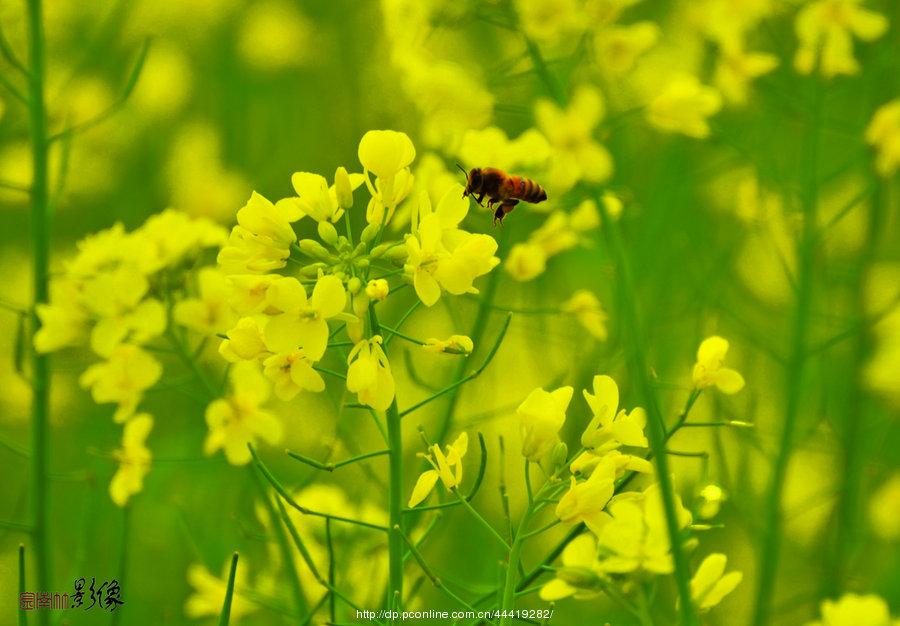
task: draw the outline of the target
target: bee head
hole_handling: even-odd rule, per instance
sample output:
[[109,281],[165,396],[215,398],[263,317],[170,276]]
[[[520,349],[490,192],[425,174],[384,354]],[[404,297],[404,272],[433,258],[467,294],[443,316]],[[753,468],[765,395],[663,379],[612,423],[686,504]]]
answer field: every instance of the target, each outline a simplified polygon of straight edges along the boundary
[[457,163],[457,168],[466,175],[466,186],[463,197],[465,197],[473,193],[478,193],[482,183],[482,174],[480,168],[473,168],[467,173],[465,169],[461,165]]

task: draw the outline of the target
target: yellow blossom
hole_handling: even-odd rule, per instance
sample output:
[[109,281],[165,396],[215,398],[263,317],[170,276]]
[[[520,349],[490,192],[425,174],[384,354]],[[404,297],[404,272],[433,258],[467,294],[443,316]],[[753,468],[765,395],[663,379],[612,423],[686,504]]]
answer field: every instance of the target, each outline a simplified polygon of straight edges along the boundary
[[468,355],[474,350],[474,344],[471,338],[461,335],[451,335],[447,340],[440,340],[433,338],[427,339],[423,348],[427,351],[439,353],[447,352],[451,353]]
[[86,340],[89,326],[88,314],[78,303],[80,296],[79,285],[73,280],[66,277],[51,281],[51,304],[36,304],[36,312],[40,322],[40,327],[34,337],[34,346],[38,352],[45,353],[80,344]]
[[433,444],[430,448],[430,454],[424,455],[427,461],[431,464],[433,469],[427,470],[420,475],[408,501],[408,507],[413,508],[423,501],[431,492],[439,478],[447,490],[455,489],[462,482],[462,458],[466,455],[468,444],[468,433],[462,432],[453,443],[446,447],[446,453],[442,451],[438,444]]
[[205,415],[208,431],[203,447],[204,454],[210,455],[219,450],[223,450],[227,461],[233,465],[243,465],[251,461],[251,454],[248,448],[248,443],[255,444],[259,437],[273,445],[280,441],[282,434],[282,426],[278,418],[260,407],[269,397],[270,387],[268,382],[259,371],[257,364],[250,362],[243,362],[233,365],[229,373],[231,390],[225,397],[214,400],[207,407]]
[[695,386],[700,389],[715,385],[725,394],[735,394],[744,387],[745,382],[740,373],[732,369],[722,366],[729,347],[728,341],[718,336],[712,336],[702,342],[697,353],[697,361],[693,370],[693,381]]
[[538,462],[550,452],[558,440],[558,433],[566,418],[566,412],[573,394],[573,389],[570,385],[548,392],[540,388],[534,389],[519,406],[516,411],[519,419],[522,442],[522,455],[533,462]]
[[[336,222],[342,217],[345,209],[352,205],[352,192],[363,183],[365,177],[361,174],[348,174],[344,168],[339,168],[336,173],[336,179],[335,184],[329,187],[325,178],[318,174],[306,172],[297,172],[292,175],[291,181],[297,196],[280,200],[277,205],[291,221],[296,221],[305,215],[310,217],[317,222],[331,221]],[[346,205],[339,202],[337,184],[339,175],[341,184],[341,194]]]
[[887,178],[893,175],[900,167],[900,97],[880,107],[875,113],[866,131],[865,140],[877,150],[876,169],[880,175]]
[[283,206],[276,206],[260,194],[253,192],[247,204],[237,212],[238,225],[233,228],[226,244],[219,252],[218,261],[226,274],[261,273],[284,267],[286,260],[290,255],[290,247],[296,240],[296,236],[290,224],[289,217],[295,217]]
[[869,502],[868,511],[868,516],[873,533],[882,540],[889,541],[895,541],[900,538],[900,473],[895,473],[876,489]]
[[395,384],[389,363],[382,347],[382,336],[376,336],[371,339],[358,342],[351,351],[348,357],[347,388],[350,392],[357,394],[359,402],[381,411],[386,410],[394,400]]
[[554,192],[564,192],[581,180],[597,183],[606,180],[612,174],[613,166],[612,158],[607,149],[593,139],[593,134],[604,115],[604,104],[600,91],[583,84],[575,92],[566,111],[549,100],[540,100],[535,107],[536,125],[547,138],[553,150],[548,178],[548,184]]
[[455,295],[478,292],[473,285],[475,278],[488,273],[500,260],[493,256],[497,248],[496,242],[490,235],[469,233],[457,227],[465,217],[469,207],[469,201],[462,197],[463,186],[456,185],[444,194],[436,209],[432,210],[430,201],[426,193],[420,195],[418,209],[412,216],[412,232],[405,241],[408,254],[405,270],[411,276],[417,294],[424,304],[431,306],[438,301],[443,290]]
[[570,213],[559,210],[553,212],[540,227],[532,232],[527,241],[515,244],[511,250],[504,266],[507,272],[517,280],[526,281],[534,278],[545,270],[547,261],[552,257],[579,244],[587,241],[582,237],[582,233],[595,229],[599,226],[600,220],[596,205],[592,201],[588,200],[581,203]]
[[691,75],[683,75],[672,79],[648,105],[647,116],[648,122],[663,132],[679,133],[698,139],[706,138],[711,133],[707,119],[721,110],[722,98],[718,91],[710,87],[701,84],[697,78]]
[[859,70],[859,65],[853,54],[853,35],[864,41],[875,41],[887,31],[889,21],[878,13],[862,8],[862,0],[815,0],[804,5],[797,14],[795,25],[799,46],[794,58],[795,69],[802,74],[809,74],[817,70],[825,77],[856,74]]
[[176,322],[186,327],[208,335],[223,331],[233,324],[235,317],[231,310],[229,302],[229,283],[217,268],[205,267],[198,272],[199,297],[182,300],[175,305],[173,315]]
[[385,300],[389,293],[389,285],[387,279],[375,279],[368,281],[364,292],[370,300],[377,301],[381,301]]
[[722,504],[726,499],[726,493],[720,486],[714,483],[709,483],[702,488],[699,495],[700,500],[698,516],[703,519],[710,519],[718,515]]
[[235,274],[227,277],[228,290],[228,301],[232,309],[240,315],[245,316],[263,312],[268,305],[266,298],[266,293],[270,284],[276,279],[278,275]]
[[540,591],[540,599],[550,602],[573,596],[577,599],[591,598],[600,591],[599,582],[603,572],[598,569],[597,562],[598,552],[596,539],[589,533],[582,533],[568,544],[561,555],[562,567],[556,570],[556,577],[544,585]]
[[639,407],[628,413],[623,409],[619,410],[619,393],[617,385],[611,377],[604,375],[598,375],[593,378],[593,395],[584,389],[583,394],[593,414],[592,420],[582,435],[581,440],[583,446],[601,452],[617,449],[622,446],[647,448],[648,442],[643,431],[646,425],[646,413]]
[[[230,567],[230,560],[225,566],[221,577],[214,576],[203,565],[197,564],[190,565],[187,576],[189,584],[193,587],[193,591],[187,599],[185,606],[185,614],[192,619],[215,617],[220,615],[224,604]],[[256,610],[256,605],[239,593],[233,593],[230,616],[232,623],[244,616]],[[246,588],[246,568],[238,566],[235,576],[235,590],[241,590]]]
[[614,483],[616,476],[615,464],[609,459],[601,459],[588,478],[580,482],[574,476],[570,478],[570,488],[560,499],[556,507],[555,512],[560,521],[567,524],[585,523],[592,532],[598,533],[604,520],[600,515],[613,495],[615,487]]
[[[383,206],[388,212],[386,216],[384,214],[368,216],[370,223],[379,223],[390,218],[397,205],[398,199],[395,188],[395,183],[399,174],[404,173],[403,186],[412,187],[408,168],[416,156],[415,148],[409,137],[404,133],[391,130],[373,130],[367,132],[361,139],[358,149],[358,157],[364,168],[365,180],[373,197],[380,197]],[[372,184],[368,176],[369,171],[377,177],[376,185]]]
[[144,444],[153,426],[153,418],[149,414],[141,413],[133,416],[125,423],[121,448],[114,452],[114,456],[118,462],[119,466],[109,485],[109,494],[117,506],[124,507],[132,495],[139,493],[143,488],[143,479],[149,471],[152,458],[151,452]]
[[118,407],[114,415],[114,421],[122,422],[132,415],[143,396],[143,392],[155,384],[162,374],[162,367],[151,355],[136,346],[128,344],[121,344],[112,351],[107,361],[92,365],[86,369],[79,379],[80,386],[90,388],[94,401],[98,403],[117,403]]
[[632,70],[640,57],[655,45],[660,36],[660,29],[655,23],[648,21],[644,21],[621,26],[611,26],[597,30],[594,41],[594,45],[597,61],[601,68],[613,75],[618,76],[623,75]]
[[585,29],[586,22],[586,16],[580,3],[576,0],[516,0],[516,9],[522,29],[532,38],[545,43],[554,44],[568,37],[574,37]]
[[305,390],[319,393],[325,389],[325,384],[321,376],[313,368],[311,363],[302,350],[297,350],[290,353],[275,354],[266,358],[263,363],[265,376],[273,383],[275,395],[280,399],[286,401],[293,399],[300,391]]
[[514,244],[504,262],[504,268],[509,275],[521,282],[527,282],[542,274],[546,270],[547,260],[547,255],[545,251],[539,244],[528,242],[520,242]]
[[226,337],[219,346],[219,354],[228,361],[232,363],[263,358],[270,354],[265,342],[263,331],[268,318],[260,317],[245,317],[240,319],[235,327],[226,332]]
[[294,278],[284,277],[274,280],[267,290],[267,301],[270,306],[281,312],[272,317],[265,327],[264,334],[267,347],[274,352],[292,352],[299,347],[303,348],[308,358],[314,361],[320,360],[326,350],[328,339],[328,329],[327,320],[337,316],[342,312],[346,304],[346,293],[340,279],[333,275],[324,275],[317,280],[311,298],[307,299],[306,291],[303,285]]
[[494,125],[481,129],[469,129],[463,136],[458,155],[462,162],[468,164],[487,164],[508,172],[517,172],[520,168],[533,169],[545,166],[550,156],[551,148],[543,134],[534,128],[527,130],[514,139],[510,139],[506,132]]
[[741,572],[733,571],[725,574],[727,559],[726,555],[719,553],[715,553],[706,557],[697,570],[690,582],[691,597],[699,611],[704,612],[719,604],[724,597],[733,591],[742,580],[743,576]]
[[[658,485],[652,485],[642,493],[628,492],[615,497],[608,505],[608,512],[603,512],[595,524],[601,527],[597,533],[601,553],[606,554],[599,564],[604,572],[624,574],[641,569],[655,574],[668,574],[674,571],[662,498]],[[682,507],[680,499],[676,497],[676,508],[679,529],[691,523],[691,514]]]
[[590,334],[600,341],[606,341],[608,334],[606,323],[608,317],[599,300],[591,291],[581,289],[577,291],[567,300],[562,303],[560,307],[561,311],[573,315]]
[[757,52],[748,52],[738,45],[724,46],[720,51],[715,72],[714,83],[725,99],[734,104],[739,105],[746,104],[748,97],[749,87],[753,80],[774,70],[779,65],[779,60],[775,55]]
[[847,593],[838,600],[824,600],[821,605],[821,620],[808,622],[805,626],[900,626],[900,620],[892,619],[887,603],[880,597],[874,594],[862,595]]

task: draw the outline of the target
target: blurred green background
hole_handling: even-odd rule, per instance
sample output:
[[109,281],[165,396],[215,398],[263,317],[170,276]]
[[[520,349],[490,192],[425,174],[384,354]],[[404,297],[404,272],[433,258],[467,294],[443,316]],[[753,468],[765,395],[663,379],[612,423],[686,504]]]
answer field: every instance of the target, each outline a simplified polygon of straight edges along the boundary
[[[875,109],[900,94],[900,3],[886,0],[867,4],[892,19],[889,31],[876,42],[857,46],[858,75],[821,81],[822,117],[815,123],[808,108],[813,82],[792,69],[795,3],[778,3],[754,35],[756,44],[781,59],[779,67],[759,80],[747,105],[724,107],[706,140],[662,134],[644,121],[640,86],[606,76],[575,35],[543,44],[556,85],[568,95],[580,83],[598,84],[607,101],[606,118],[594,132],[616,163],[607,185],[625,201],[621,225],[636,280],[642,327],[664,413],[673,420],[690,391],[695,350],[704,337],[716,333],[731,340],[730,363],[744,374],[748,387],[738,396],[702,395],[695,419],[736,419],[756,424],[752,429],[689,429],[673,439],[672,448],[711,452],[707,471],[697,459],[673,458],[677,486],[689,507],[710,479],[729,494],[715,528],[703,534],[701,552],[723,551],[745,580],[703,623],[748,624],[752,610],[766,490],[782,431],[794,307],[799,190],[808,167],[802,145],[811,125],[818,124],[819,223],[806,342],[811,348],[801,381],[801,408],[782,501],[785,521],[772,624],[791,626],[815,618],[820,600],[849,591],[878,593],[900,613],[900,464],[897,422],[900,399],[900,234],[898,177],[878,179],[863,137]],[[51,186],[55,194],[51,267],[58,271],[79,238],[120,221],[130,230],[167,206],[229,226],[253,189],[273,199],[291,194],[290,174],[299,170],[330,175],[339,164],[358,172],[357,143],[369,128],[390,128],[408,133],[422,155],[432,150],[449,169],[464,152],[457,141],[436,136],[429,124],[470,100],[463,83],[411,88],[391,51],[398,37],[385,15],[428,13],[420,41],[437,58],[450,60],[492,97],[485,119],[454,118],[461,128],[495,125],[513,137],[534,126],[533,103],[551,91],[532,67],[519,32],[502,25],[507,2],[482,2],[149,0],[79,3],[57,0],[45,3],[51,131],[91,118],[116,102],[143,43],[150,37],[149,54],[133,94],[108,119],[51,152]],[[185,617],[189,567],[199,563],[217,577],[234,549],[242,553],[241,567],[261,594],[250,600],[243,624],[297,623],[248,471],[202,454],[203,404],[169,386],[148,392],[144,405],[157,421],[150,442],[155,461],[144,488],[123,511],[106,492],[121,434],[108,406],[94,404],[76,380],[92,358],[82,351],[53,355],[49,501],[53,591],[71,591],[75,577],[119,578],[125,603],[117,624],[215,623]],[[515,408],[532,388],[572,384],[577,391],[563,433],[572,450],[591,414],[578,395],[598,372],[615,376],[625,398],[632,399],[613,258],[601,233],[552,259],[545,274],[520,282],[501,269],[484,345],[489,344],[506,308],[517,310],[508,336],[488,371],[463,391],[450,433],[483,431],[490,451],[486,481],[476,504],[500,527],[498,434],[508,442],[505,469],[514,511],[524,502]],[[0,520],[25,520],[28,510],[29,385],[15,367],[20,309],[29,305],[28,195],[14,188],[29,185],[30,155],[25,111],[4,93],[0,112],[0,220],[0,476]],[[273,405],[286,424],[283,446],[319,459],[372,449],[376,434],[365,414],[339,410],[343,391],[336,385],[325,394]],[[495,565],[503,556],[464,511],[451,509],[428,541],[426,554],[448,582],[473,595],[493,589]],[[271,468],[292,489],[318,484],[310,499],[344,510],[384,509],[385,472],[379,463],[322,476],[272,450],[264,451]],[[692,20],[690,2],[648,1],[627,8],[627,21],[655,20],[664,38],[652,62],[709,77],[716,53]],[[376,608],[380,599],[379,537],[341,531],[337,539],[339,578],[365,608]],[[583,287],[597,294],[610,316],[610,339],[598,343],[570,316],[543,314]],[[487,213],[471,210],[467,228],[499,238],[501,259],[547,218],[520,206],[496,232]],[[467,296],[416,314],[412,321],[425,337],[466,331],[478,302]],[[15,621],[18,530],[0,526],[0,624]],[[559,602],[553,624],[637,622],[600,598]],[[26,56],[22,3],[4,2],[0,22],[13,48]],[[414,483],[418,423],[428,428],[446,407],[439,403],[407,424],[409,487]],[[416,356],[420,376],[445,384],[454,366],[438,355]],[[398,350],[390,355],[405,404],[421,396]],[[54,615],[55,624],[100,624],[114,619],[98,610]],[[558,527],[525,552],[531,564],[564,534]],[[572,209],[581,199],[577,189],[549,201],[547,209]],[[420,607],[450,606],[425,581]],[[409,289],[385,315],[397,319],[415,297]],[[166,362],[166,380],[185,379],[185,368]],[[214,349],[204,361],[211,372],[223,371]],[[473,446],[466,468],[477,468]],[[321,541],[319,526],[305,529]],[[523,605],[543,606],[533,595]]]

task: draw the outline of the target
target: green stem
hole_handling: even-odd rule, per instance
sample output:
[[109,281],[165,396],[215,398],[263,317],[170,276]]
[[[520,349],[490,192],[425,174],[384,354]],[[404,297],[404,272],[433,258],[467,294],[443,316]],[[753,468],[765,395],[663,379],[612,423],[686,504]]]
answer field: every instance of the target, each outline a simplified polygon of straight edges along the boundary
[[674,564],[674,572],[680,603],[682,626],[694,626],[698,623],[691,596],[689,582],[691,577],[686,556],[684,552],[675,504],[674,488],[665,447],[668,438],[665,423],[659,408],[646,360],[646,352],[640,327],[640,319],[637,304],[633,299],[635,285],[624,244],[617,223],[610,219],[604,204],[599,198],[594,198],[602,217],[603,229],[615,259],[619,278],[619,294],[622,305],[624,327],[631,350],[628,360],[629,371],[637,389],[646,406],[649,418],[647,427],[651,452],[656,464],[658,481],[663,502],[667,528]]
[[317,469],[331,472],[338,468],[371,458],[390,454],[390,450],[380,450],[362,454],[337,462],[322,463],[299,453],[287,450],[287,454],[293,458]]
[[510,547],[506,541],[480,513],[459,493],[458,489],[454,488],[453,492],[462,504],[469,512],[484,528],[488,530],[493,537],[505,548],[509,551]]
[[[49,203],[47,119],[44,98],[45,55],[41,0],[28,0],[27,12],[30,59],[28,106],[32,151],[31,223],[30,227],[33,261],[33,289],[35,306],[32,310],[32,328],[35,333],[40,327],[40,321],[36,313],[37,306],[49,301],[49,268],[51,213]],[[31,342],[32,382],[33,395],[32,404],[31,507],[33,546],[36,588],[40,591],[50,590],[47,500],[47,473],[50,373],[48,356],[37,352]],[[49,623],[49,611],[37,611],[38,625],[45,626]]]
[[500,626],[508,626],[514,619],[505,612],[514,610],[515,605],[515,596],[517,585],[518,569],[521,557],[522,546],[527,535],[526,530],[531,518],[531,511],[530,506],[523,515],[510,548],[501,600],[500,609],[503,613],[503,617],[501,617]]
[[[389,565],[389,582],[387,603],[389,607],[402,611],[403,591],[403,567],[404,545],[403,535],[405,528],[403,516],[403,456],[401,418],[395,396],[386,412],[389,458],[389,475],[388,494],[389,524],[388,543]],[[381,331],[374,304],[368,308],[372,335],[380,335]]]
[[819,127],[821,119],[820,86],[815,82],[813,90],[813,112],[806,138],[802,163],[804,167],[803,222],[802,238],[798,246],[798,266],[796,303],[792,328],[791,349],[786,372],[787,382],[784,423],[772,476],[763,511],[764,523],[757,579],[758,583],[754,615],[751,623],[755,626],[763,626],[769,623],[778,567],[782,527],[781,506],[782,493],[793,446],[797,420],[802,400],[803,373],[806,360],[806,331],[811,308],[813,273],[816,248],[816,223],[818,195],[817,165],[819,149]]
[[231,610],[238,559],[238,553],[235,552],[232,558],[223,606],[218,622],[218,626],[228,626],[230,619]]

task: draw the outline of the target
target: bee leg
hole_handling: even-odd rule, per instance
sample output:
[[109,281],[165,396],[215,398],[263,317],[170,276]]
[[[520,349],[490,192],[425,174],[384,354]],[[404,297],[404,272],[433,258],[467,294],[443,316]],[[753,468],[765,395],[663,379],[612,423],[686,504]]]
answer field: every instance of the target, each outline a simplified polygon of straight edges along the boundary
[[518,200],[508,200],[499,205],[494,214],[493,224],[496,225],[498,224],[502,226],[502,222],[506,215],[512,211],[519,202]]
[[484,193],[481,194],[476,196],[475,199],[479,206],[483,206]]

